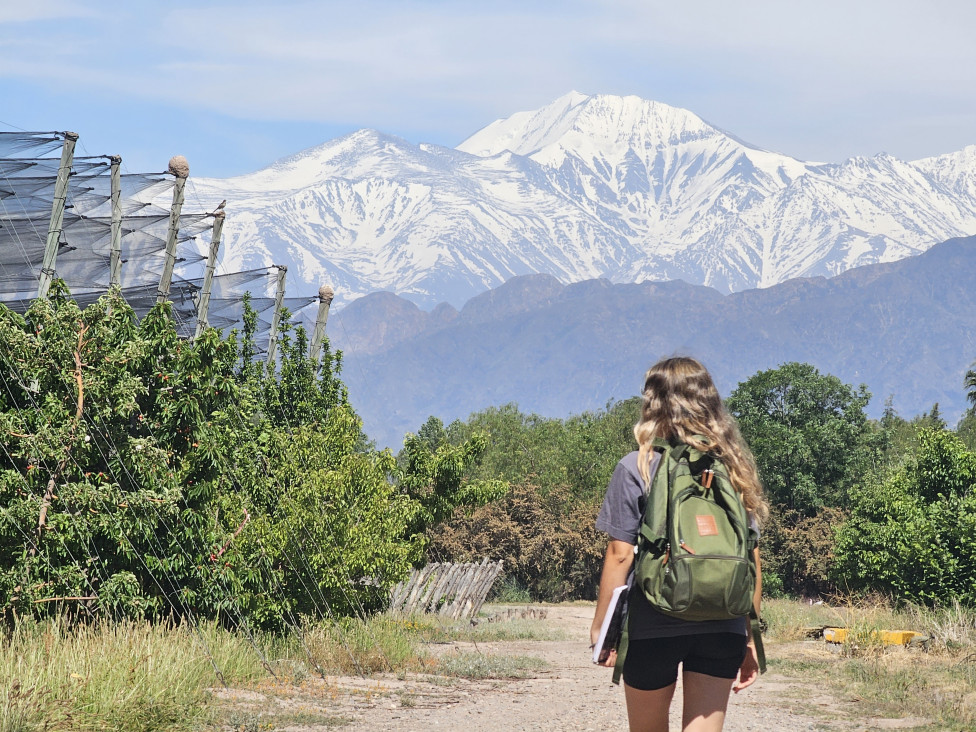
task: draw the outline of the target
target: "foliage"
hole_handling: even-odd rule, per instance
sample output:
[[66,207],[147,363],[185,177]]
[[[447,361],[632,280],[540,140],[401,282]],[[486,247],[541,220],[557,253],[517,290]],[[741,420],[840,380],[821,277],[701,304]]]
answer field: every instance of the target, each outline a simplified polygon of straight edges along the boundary
[[490,446],[472,468],[472,477],[494,478],[512,482],[530,480],[542,491],[558,486],[568,486],[575,497],[585,501],[601,497],[617,461],[625,454],[637,448],[632,434],[639,415],[639,397],[609,405],[603,410],[585,413],[562,420],[522,413],[514,403],[471,414],[466,423],[454,422],[446,429],[446,438],[451,441],[467,439],[474,433],[484,433],[489,437]]
[[973,368],[968,369],[964,376],[964,387],[967,393],[967,399],[972,405],[975,410],[976,408],[976,362],[973,362]]
[[465,482],[466,467],[484,447],[483,439],[462,440],[398,465],[392,454],[371,449],[339,378],[341,359],[325,342],[320,366],[308,356],[305,332],[283,319],[276,368],[254,360],[256,315],[246,304],[244,329],[225,338],[210,328],[192,343],[178,337],[167,303],[156,307],[139,322],[116,290],[82,310],[56,282],[48,299],[35,301],[23,317],[0,306],[0,448],[0,607],[8,618],[70,609],[76,617],[183,618],[213,617],[232,625],[294,626],[301,615],[361,614],[383,606],[389,590],[422,555],[425,531],[460,503],[481,501],[498,493],[498,484]]
[[972,451],[976,451],[976,408],[971,408],[965,412],[956,427],[955,433],[963,443]]
[[434,531],[428,553],[432,559],[463,562],[487,557],[492,560],[503,560],[506,580],[527,589],[533,600],[557,602],[569,599],[595,599],[606,541],[605,535],[597,532],[594,526],[599,504],[595,502],[574,502],[570,488],[558,486],[543,492],[536,486],[524,483],[513,486],[505,498],[473,511],[457,510],[451,520],[445,522]]
[[899,462],[915,450],[916,442],[916,425],[898,415],[893,406],[893,397],[889,396],[886,400],[883,415],[878,424],[878,448],[881,454],[883,466],[887,468],[896,467]]
[[830,574],[834,558],[836,538],[835,531],[846,519],[846,512],[837,508],[823,508],[811,517],[794,510],[773,506],[769,519],[763,527],[762,546],[762,568],[764,592],[771,595],[788,594],[793,596],[820,597],[834,594],[837,588]]
[[432,416],[416,436],[408,434],[399,457],[402,472],[399,482],[400,489],[417,503],[417,511],[408,523],[407,532],[411,535],[423,536],[426,530],[440,523],[451,515],[456,506],[474,506],[483,505],[504,495],[508,487],[507,482],[491,479],[464,479],[472,463],[488,448],[488,437],[483,433],[476,433],[459,444],[448,443],[441,421]]
[[[434,417],[420,429],[416,438],[408,440],[400,461],[419,451],[443,450],[445,446],[474,441],[482,448],[472,458],[468,473],[473,484],[483,489],[478,500],[490,498],[491,479],[513,484],[512,490],[501,499],[476,510],[432,513],[431,520],[447,519],[432,532],[427,556],[438,561],[470,561],[486,557],[505,560],[505,577],[501,582],[512,595],[537,600],[594,599],[607,538],[594,530],[595,516],[616,462],[635,447],[632,429],[638,418],[639,402],[636,398],[562,420],[522,413],[514,403],[472,414],[466,422],[455,421],[445,429]],[[414,466],[414,472],[421,475],[425,471]],[[414,491],[415,498],[426,500]]]
[[928,604],[947,603],[957,600],[971,606],[976,605],[976,455],[949,431],[920,428],[918,453],[887,479],[876,484],[866,483],[852,496],[851,517],[840,532],[837,549],[836,577],[854,589],[878,590],[901,600]]
[[788,363],[776,369],[760,372],[738,385],[727,401],[728,408],[738,421],[741,431],[753,451],[767,495],[771,502],[812,516],[821,506],[845,506],[851,488],[872,464],[878,449],[864,410],[871,396],[863,385],[855,389],[831,375],[822,375],[810,364]]

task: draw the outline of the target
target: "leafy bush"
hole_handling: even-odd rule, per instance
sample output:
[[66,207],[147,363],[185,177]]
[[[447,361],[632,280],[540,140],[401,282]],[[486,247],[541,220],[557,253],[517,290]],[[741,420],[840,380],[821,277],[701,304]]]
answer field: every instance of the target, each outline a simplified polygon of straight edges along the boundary
[[852,497],[851,516],[839,534],[835,578],[853,588],[877,590],[901,600],[929,605],[950,603],[955,600],[971,606],[976,605],[976,455],[951,433],[944,430],[920,429],[918,454],[884,481],[864,484]]
[[246,303],[244,332],[226,337],[210,328],[193,342],[179,338],[167,303],[156,307],[139,322],[116,290],[82,310],[58,282],[47,299],[35,301],[24,317],[0,306],[0,448],[0,611],[8,617],[57,613],[67,607],[76,617],[215,618],[232,625],[276,627],[298,624],[300,616],[362,615],[385,605],[389,589],[421,558],[427,529],[456,506],[499,493],[503,487],[496,483],[469,484],[463,476],[486,443],[477,435],[399,466],[392,454],[371,449],[339,379],[341,359],[325,344],[320,366],[308,357],[305,333],[282,320],[277,369],[254,360],[256,314]]
[[428,553],[430,558],[445,561],[471,561],[485,557],[504,560],[505,582],[526,588],[533,600],[557,602],[572,599],[595,599],[607,538],[593,527],[600,504],[593,502],[573,502],[568,487],[557,487],[544,492],[531,484],[515,485],[503,499],[473,511],[457,510],[452,518],[434,529]]
[[837,590],[831,575],[836,543],[836,532],[846,519],[846,512],[836,508],[823,508],[812,516],[805,516],[796,511],[774,507],[764,528],[761,542],[763,583],[764,593],[770,595],[790,594],[796,596],[817,597],[831,595]]

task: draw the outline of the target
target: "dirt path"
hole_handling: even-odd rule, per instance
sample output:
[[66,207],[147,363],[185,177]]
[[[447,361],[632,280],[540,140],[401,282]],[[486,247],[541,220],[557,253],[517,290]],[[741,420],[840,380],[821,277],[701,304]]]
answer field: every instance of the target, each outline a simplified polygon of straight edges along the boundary
[[[542,658],[549,666],[530,679],[473,681],[409,674],[404,679],[389,675],[361,679],[331,678],[316,689],[308,687],[290,703],[296,712],[294,723],[284,728],[296,732],[331,729],[388,730],[395,732],[430,732],[434,730],[482,730],[489,732],[516,730],[623,730],[627,728],[622,688],[610,684],[610,670],[591,665],[586,640],[593,609],[585,606],[558,606],[548,608],[547,622],[563,630],[569,640],[478,643],[476,651],[487,654],[522,655]],[[855,722],[838,718],[837,705],[845,703],[816,688],[808,688],[801,679],[768,672],[752,687],[731,699],[725,728],[727,732],[772,731],[908,729],[924,724],[924,720],[867,720]],[[790,645],[791,657],[828,653],[820,643]],[[438,645],[434,652],[450,653],[476,649],[472,643]],[[680,683],[672,710],[671,730],[680,730]],[[304,720],[298,709],[316,710],[316,714]],[[318,717],[327,710],[331,720]],[[782,645],[773,652],[787,651]]]

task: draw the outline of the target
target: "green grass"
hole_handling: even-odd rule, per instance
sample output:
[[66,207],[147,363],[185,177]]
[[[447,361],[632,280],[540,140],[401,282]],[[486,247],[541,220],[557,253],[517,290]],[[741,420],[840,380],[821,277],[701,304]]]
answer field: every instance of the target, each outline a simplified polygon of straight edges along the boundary
[[475,625],[469,620],[454,620],[421,616],[396,621],[414,632],[426,643],[464,642],[544,641],[566,640],[566,633],[541,619],[523,618],[504,619],[496,622],[489,622],[486,616],[479,617]]
[[302,644],[294,635],[291,640],[294,654],[310,655],[314,671],[332,675],[351,674],[365,674],[423,669],[425,652],[422,647],[422,639],[417,629],[387,616],[376,616],[367,620],[355,619],[343,619],[337,624],[317,624],[305,630]]
[[207,717],[208,688],[215,683],[215,673],[204,645],[229,682],[243,682],[260,677],[263,672],[256,653],[241,637],[209,627],[197,632],[185,627],[130,622],[70,627],[59,619],[45,622],[22,621],[0,638],[0,732],[18,732],[35,729],[56,730],[104,729],[134,731],[191,729]]
[[513,577],[505,575],[500,582],[496,582],[491,592],[490,597],[491,602],[498,603],[521,604],[529,603],[533,600],[530,591],[516,579]]

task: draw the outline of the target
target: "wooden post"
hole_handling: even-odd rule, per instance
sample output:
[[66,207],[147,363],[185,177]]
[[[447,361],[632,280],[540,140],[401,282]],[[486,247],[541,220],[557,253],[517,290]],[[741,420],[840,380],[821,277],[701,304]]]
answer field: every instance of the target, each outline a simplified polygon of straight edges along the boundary
[[72,167],[74,150],[79,134],[72,132],[65,132],[61,158],[57,175],[44,256],[39,281],[37,298],[46,298],[52,280],[56,272],[55,268],[58,244],[63,227],[63,218],[66,200],[68,182]]
[[285,278],[288,267],[281,265],[273,265],[278,269],[277,280],[277,289],[269,339],[268,353],[266,364],[269,372],[273,371],[274,367],[276,349],[281,310],[285,291]]
[[473,605],[469,612],[472,617],[479,612],[494,583],[502,572],[503,568],[503,561],[499,560],[489,566],[489,571],[478,590],[478,592]]
[[210,247],[198,309],[196,328],[194,336],[194,340],[199,337],[208,324],[207,320],[212,284],[225,216],[224,210],[215,211],[213,228]]
[[172,277],[176,259],[176,251],[181,211],[184,200],[184,190],[189,171],[189,166],[185,157],[177,155],[170,159],[168,168],[169,172],[175,176],[175,182],[173,194],[173,201],[170,214],[164,266],[158,289],[157,304],[163,303],[168,299]]
[[316,365],[319,363],[321,347],[324,339],[329,312],[332,301],[334,297],[334,289],[329,285],[323,285],[319,291],[319,306],[315,325],[310,345],[310,351],[309,356]]
[[111,243],[110,266],[110,286],[121,286],[121,225],[122,221],[120,168],[121,164],[121,156],[115,155],[110,157],[111,165]]
[[414,581],[414,585],[409,594],[404,602],[404,609],[408,612],[414,612],[419,604],[419,600],[426,588],[426,584],[431,577],[437,570],[441,566],[440,563],[434,563],[426,566],[420,570]]

